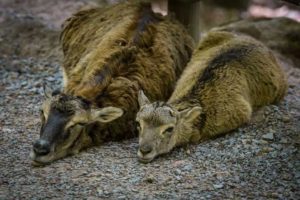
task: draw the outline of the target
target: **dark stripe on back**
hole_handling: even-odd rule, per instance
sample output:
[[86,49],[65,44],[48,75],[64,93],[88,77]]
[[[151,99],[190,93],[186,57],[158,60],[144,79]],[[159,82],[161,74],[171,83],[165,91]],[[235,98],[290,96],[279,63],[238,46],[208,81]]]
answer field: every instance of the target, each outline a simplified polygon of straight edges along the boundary
[[[253,45],[248,45],[246,46],[242,46],[234,48],[232,48],[224,52],[223,52],[216,57],[209,63],[207,68],[204,71],[202,75],[198,81],[198,84],[203,84],[207,82],[212,80],[214,78],[215,72],[218,69],[222,67],[223,67],[227,66],[225,65],[233,61],[237,61],[239,62],[252,51],[253,47]],[[196,85],[195,85],[196,87],[198,86]]]
[[117,76],[126,76],[125,74],[130,72],[130,71],[134,70],[134,67],[128,67],[134,65],[135,60],[135,56],[137,52],[137,49],[133,48],[131,49],[127,48],[115,53],[105,60],[105,63],[103,67],[99,70],[95,72],[93,80],[92,80],[94,84],[100,88],[99,93],[96,98],[98,100],[101,98],[105,97],[105,89],[110,83],[110,79]]
[[146,33],[150,31],[150,25],[157,23],[161,21],[161,19],[157,14],[153,13],[151,9],[150,4],[142,4],[142,6],[141,10],[137,24],[136,30],[132,40],[133,44],[133,45],[141,47],[149,46],[153,41],[152,42],[153,37],[153,33],[151,33],[151,37],[150,38],[146,37],[145,36]]
[[139,16],[137,20],[135,32],[132,39],[132,42],[128,44],[125,48],[115,53],[105,60],[105,63],[103,67],[94,73],[94,77],[87,83],[99,88],[99,93],[96,99],[101,98],[105,96],[105,89],[109,83],[111,78],[117,75],[122,76],[126,73],[130,73],[135,68],[128,66],[134,64],[136,56],[140,48],[146,48],[150,47],[153,43],[153,39],[155,36],[155,31],[153,30],[153,26],[149,26],[159,22],[162,18],[152,12],[151,8],[149,3],[142,3]]
[[[151,9],[150,4],[142,3],[141,10],[139,16],[135,33],[132,39],[132,43],[128,46],[120,51],[115,53],[108,58],[105,62],[104,66],[94,74],[94,77],[89,84],[91,83],[96,86],[102,85],[103,90],[108,82],[108,80],[118,74],[122,73],[122,68],[127,67],[128,69],[128,65],[135,63],[135,57],[138,50],[133,47],[135,46],[139,48],[148,47],[152,45],[154,35],[153,31],[146,36],[145,34],[150,31],[149,25],[159,22],[161,19],[157,15],[153,13]],[[103,91],[101,90],[99,95],[96,99],[103,97]]]
[[107,59],[106,58],[105,63],[103,67],[99,70],[95,72],[94,78],[94,82],[96,85],[100,85],[105,84],[107,78],[113,77],[116,73],[117,74],[122,71],[122,69],[124,65],[127,66],[133,63],[134,63],[135,59],[134,52],[135,54],[135,50],[125,49],[124,50],[117,52],[112,55]]
[[[219,69],[234,61],[240,62],[252,51],[255,46],[253,45],[244,45],[238,47],[229,49],[223,52],[222,52],[208,63],[208,65],[204,71],[201,76],[193,87],[190,92],[181,99],[177,101],[177,103],[182,102],[190,102],[193,104],[197,103],[198,104],[203,107],[203,105],[200,98],[196,98],[192,96],[199,96],[200,91],[205,87],[205,85],[213,81],[215,77],[215,72]],[[205,125],[206,121],[206,115],[207,114],[203,113],[200,116],[200,120],[198,124],[197,125],[200,131],[202,130]]]
[[105,83],[106,78],[107,78],[112,75],[112,71],[110,65],[109,67],[109,63],[107,63],[100,69],[102,70],[100,70],[95,73],[94,80],[94,84],[97,85],[99,84],[100,85]]

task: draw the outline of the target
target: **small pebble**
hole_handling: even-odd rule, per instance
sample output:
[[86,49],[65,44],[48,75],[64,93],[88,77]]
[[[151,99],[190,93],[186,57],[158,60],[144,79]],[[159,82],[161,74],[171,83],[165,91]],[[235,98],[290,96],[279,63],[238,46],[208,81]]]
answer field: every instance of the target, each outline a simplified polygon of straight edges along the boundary
[[274,133],[270,132],[262,136],[263,139],[268,140],[273,140],[274,138]]
[[222,189],[224,186],[224,184],[222,183],[218,184],[213,184],[213,187],[216,189]]

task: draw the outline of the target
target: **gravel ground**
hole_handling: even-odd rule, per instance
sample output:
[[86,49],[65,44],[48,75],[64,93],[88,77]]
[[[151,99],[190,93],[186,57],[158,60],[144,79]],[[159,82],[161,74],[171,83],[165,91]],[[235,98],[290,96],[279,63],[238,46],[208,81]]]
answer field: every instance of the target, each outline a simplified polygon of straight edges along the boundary
[[[58,34],[55,24],[46,26],[48,17],[41,19],[34,16],[28,18],[28,14],[18,14],[19,11],[5,12],[0,8],[0,84],[0,199],[43,199],[47,198],[56,199],[299,199],[300,171],[299,153],[300,135],[300,68],[295,68],[287,64],[282,65],[288,76],[290,85],[288,94],[281,104],[268,106],[256,112],[251,122],[228,135],[196,145],[191,145],[184,148],[180,148],[167,155],[163,156],[148,164],[142,164],[137,161],[136,153],[138,145],[137,139],[109,143],[86,150],[78,155],[66,158],[44,167],[31,167],[29,156],[32,143],[38,136],[40,123],[38,111],[42,101],[41,88],[43,81],[60,87],[61,79],[59,69],[61,62],[61,55],[56,39]],[[23,30],[16,34],[20,27],[33,27]],[[77,6],[71,6],[69,12],[76,10]],[[36,38],[41,38],[38,43]],[[12,23],[8,24],[8,18]]]

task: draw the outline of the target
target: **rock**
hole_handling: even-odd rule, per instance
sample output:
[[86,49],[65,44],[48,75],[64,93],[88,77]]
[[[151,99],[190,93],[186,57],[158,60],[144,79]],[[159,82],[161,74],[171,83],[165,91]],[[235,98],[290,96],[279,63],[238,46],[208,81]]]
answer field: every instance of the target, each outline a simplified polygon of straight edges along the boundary
[[216,189],[221,189],[225,186],[224,185],[223,183],[218,183],[220,184],[213,184],[213,187]]
[[183,167],[184,172],[185,171],[191,171],[193,167],[191,164],[189,164]]
[[182,173],[180,169],[176,169],[175,172],[176,175],[181,175],[181,173]]
[[55,78],[50,76],[51,77],[47,77],[46,80],[50,82],[54,82],[55,80]]
[[21,84],[21,86],[25,86],[29,83],[26,81],[22,81]]
[[265,179],[266,184],[267,183],[270,183],[272,181],[269,179]]
[[274,140],[274,133],[272,132],[270,132],[266,134],[261,137],[265,140]]
[[117,187],[111,191],[114,193],[118,193],[122,191],[122,188],[121,187]]
[[187,149],[186,152],[189,156],[191,153],[190,149]]
[[132,184],[136,183],[140,181],[140,177],[135,177],[133,178],[128,181]]
[[261,140],[260,139],[259,144],[264,145],[264,144],[268,144],[269,143],[265,140]]
[[275,148],[277,150],[281,150],[282,149],[282,145],[278,144],[271,144],[271,147]]
[[289,143],[287,142],[289,141],[285,138],[282,138],[280,141],[280,143],[285,144]]
[[288,115],[284,115],[283,117],[282,115],[282,121],[286,123],[289,122],[290,122],[290,117]]
[[97,190],[98,195],[101,196],[104,194],[103,190],[99,188]]

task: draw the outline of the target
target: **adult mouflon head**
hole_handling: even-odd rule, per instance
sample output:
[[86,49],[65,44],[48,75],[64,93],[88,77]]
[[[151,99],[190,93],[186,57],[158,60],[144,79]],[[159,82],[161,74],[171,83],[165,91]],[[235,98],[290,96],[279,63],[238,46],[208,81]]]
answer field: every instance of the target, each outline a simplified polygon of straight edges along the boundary
[[176,109],[170,105],[164,102],[153,102],[152,104],[142,91],[140,91],[138,100],[139,100],[140,109],[137,115],[136,120],[137,124],[137,128],[139,132],[139,142],[138,157],[140,162],[146,163],[150,162],[157,156],[162,154],[167,153],[173,149],[177,144],[178,139],[184,137],[188,140],[189,132],[192,132],[192,128],[194,119],[198,117],[201,113],[201,107],[197,106],[185,109],[180,111]]
[[75,154],[84,148],[90,146],[93,141],[89,134],[88,129],[92,124],[96,122],[101,124],[110,122],[118,118],[123,115],[122,109],[114,107],[94,108],[91,103],[79,97],[68,95],[58,91],[50,92],[49,88],[44,88],[45,100],[40,111],[41,123],[40,138],[34,142],[30,156],[34,165],[40,165],[49,163],[54,160],[67,156],[65,155]]

